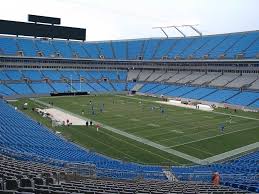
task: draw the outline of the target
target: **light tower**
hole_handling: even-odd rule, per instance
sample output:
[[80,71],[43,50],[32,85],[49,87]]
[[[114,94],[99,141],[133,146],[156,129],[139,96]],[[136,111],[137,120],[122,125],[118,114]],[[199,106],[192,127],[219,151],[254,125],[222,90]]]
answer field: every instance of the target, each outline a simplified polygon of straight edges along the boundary
[[202,33],[195,27],[193,26],[198,26],[198,24],[186,24],[182,25],[178,25],[166,26],[161,26],[151,28],[153,29],[160,29],[165,35],[167,39],[169,37],[167,33],[166,33],[164,29],[173,28],[177,30],[183,37],[184,37],[188,36],[181,30],[181,28],[186,27],[190,28],[196,33],[200,36],[202,36]]

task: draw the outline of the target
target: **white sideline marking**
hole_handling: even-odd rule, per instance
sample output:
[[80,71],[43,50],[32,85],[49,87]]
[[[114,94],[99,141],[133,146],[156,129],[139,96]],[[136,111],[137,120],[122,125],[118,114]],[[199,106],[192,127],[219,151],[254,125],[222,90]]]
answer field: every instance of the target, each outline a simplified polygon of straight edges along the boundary
[[141,120],[134,118],[132,118],[129,120],[137,122]]
[[253,143],[236,149],[232,150],[216,155],[213,156],[205,159],[203,161],[207,163],[211,163],[216,162],[220,160],[224,160],[223,159],[231,157],[236,155],[241,154],[248,151],[252,150],[257,149],[259,148],[259,142],[255,142],[257,143]]
[[[226,115],[235,117],[242,118],[246,119],[259,121],[259,119],[252,117],[243,116],[231,114],[229,113],[224,113],[216,111],[207,111],[203,110],[203,111],[212,113],[217,114]],[[119,95],[115,95],[115,96],[127,98],[137,100],[145,101],[147,102],[158,103],[160,102],[144,99],[143,99],[132,97],[123,96]],[[200,111],[202,110],[198,110],[196,111]]]
[[181,131],[175,130],[169,130],[176,133],[183,134],[185,132]]
[[202,116],[205,118],[213,119],[215,117],[209,116]]
[[257,125],[256,127],[254,127],[246,128],[234,131],[229,132],[225,132],[221,134],[217,135],[204,138],[203,138],[196,140],[191,141],[180,144],[178,144],[168,147],[171,148],[172,148],[184,145],[191,143],[197,142],[205,140],[210,139],[217,137],[226,135],[238,132],[245,131],[253,129],[259,128]]
[[161,126],[156,124],[150,123],[146,125],[149,125],[147,126],[155,127],[159,127]]

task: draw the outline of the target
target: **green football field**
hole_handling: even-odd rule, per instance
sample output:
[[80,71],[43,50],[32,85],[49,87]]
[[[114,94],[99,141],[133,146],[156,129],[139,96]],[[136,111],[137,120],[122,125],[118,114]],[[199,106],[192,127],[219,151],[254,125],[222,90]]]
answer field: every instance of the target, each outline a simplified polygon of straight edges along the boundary
[[[54,106],[58,107],[94,121],[100,122],[102,126],[109,126],[117,130],[125,132],[133,137],[132,139],[122,134],[115,133],[105,127],[101,129],[97,132],[95,127],[76,126],[64,127],[57,127],[54,129],[61,132],[67,138],[93,151],[110,156],[114,158],[148,164],[175,165],[191,164],[193,162],[183,158],[176,154],[169,153],[163,150],[143,143],[146,139],[167,149],[177,151],[199,159],[205,159],[221,153],[225,152],[259,141],[259,113],[244,112],[240,111],[235,112],[231,110],[217,109],[212,112],[208,112],[197,110],[183,108],[157,103],[158,98],[138,96],[110,95],[98,95],[96,96],[51,97],[38,98],[38,100],[46,103],[53,102]],[[50,121],[43,118],[28,109],[27,114],[48,126],[51,127]],[[30,101],[29,107],[43,107],[36,102]],[[14,103],[17,107],[29,99],[23,99]],[[223,133],[219,129],[221,125],[225,126]],[[134,137],[141,138],[134,141]],[[144,139],[142,143],[141,137]]]

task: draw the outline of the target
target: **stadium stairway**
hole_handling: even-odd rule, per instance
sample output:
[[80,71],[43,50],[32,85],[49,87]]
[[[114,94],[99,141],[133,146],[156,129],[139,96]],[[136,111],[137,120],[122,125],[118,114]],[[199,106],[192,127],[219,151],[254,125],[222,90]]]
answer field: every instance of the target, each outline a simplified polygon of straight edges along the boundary
[[223,75],[221,74],[217,76],[208,82],[206,82],[201,85],[206,86],[210,85],[210,83],[217,79],[221,76]]
[[248,106],[249,106],[255,103],[255,101],[256,103],[258,99],[259,101],[259,98],[256,99],[247,105]]
[[160,94],[165,95],[167,95],[172,92],[173,92],[178,89],[182,87],[181,86],[171,85],[169,87],[164,90],[166,91],[162,90],[158,93]]
[[182,93],[180,96],[180,97],[186,95],[191,92],[195,91],[197,88],[196,87],[192,87],[194,88],[190,90],[185,93]]
[[27,84],[28,88],[30,88],[30,90],[34,93],[32,94],[36,94],[36,93],[33,89],[30,84],[26,82],[26,86]]
[[3,83],[5,87],[6,87],[10,90],[17,95],[19,94],[14,90],[14,89],[9,86],[7,85],[9,84]]
[[50,82],[46,82],[52,90],[51,92],[57,92]]
[[229,82],[222,86],[225,87],[232,82],[233,82],[238,79],[241,75],[238,76],[234,78],[234,79],[229,81]]
[[211,92],[200,98],[198,99],[201,100],[204,98],[205,98],[210,95],[216,92],[217,90],[216,88],[215,90]]
[[138,83],[131,89],[134,91],[138,91],[145,85],[142,83]]
[[169,169],[163,169],[163,172],[167,178],[169,182],[176,181],[177,181],[177,179],[174,175],[170,170],[171,169],[167,170]]
[[242,92],[240,91],[238,92],[232,96],[224,100],[224,102],[226,102],[232,98],[240,94]]
[[115,87],[112,83],[113,82],[109,82],[112,87],[114,91],[117,91]]

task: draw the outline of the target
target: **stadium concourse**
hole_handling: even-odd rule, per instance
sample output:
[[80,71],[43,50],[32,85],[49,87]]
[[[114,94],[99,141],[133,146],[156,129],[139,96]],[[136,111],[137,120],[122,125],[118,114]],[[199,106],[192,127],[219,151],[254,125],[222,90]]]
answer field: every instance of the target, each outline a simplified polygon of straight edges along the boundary
[[[4,100],[26,97],[50,96],[52,94],[87,92],[91,94],[108,93],[124,93],[133,92],[167,98],[176,98],[186,102],[196,102],[217,106],[256,112],[259,108],[259,31],[233,33],[204,36],[200,37],[143,39],[93,42],[82,42],[78,41],[0,36],[0,95],[4,98],[0,102],[0,142],[1,150],[0,163],[1,193],[123,193],[127,194],[132,193],[238,193],[259,192],[258,175],[259,171],[258,164],[259,155],[258,148],[246,154],[230,160],[208,164],[183,167],[173,166],[166,170],[161,165],[144,165],[117,160],[88,150],[55,134],[49,129],[20,112]],[[220,185],[211,185],[211,174],[216,171],[220,173],[221,177]],[[178,181],[169,181],[165,171],[174,177]]]

